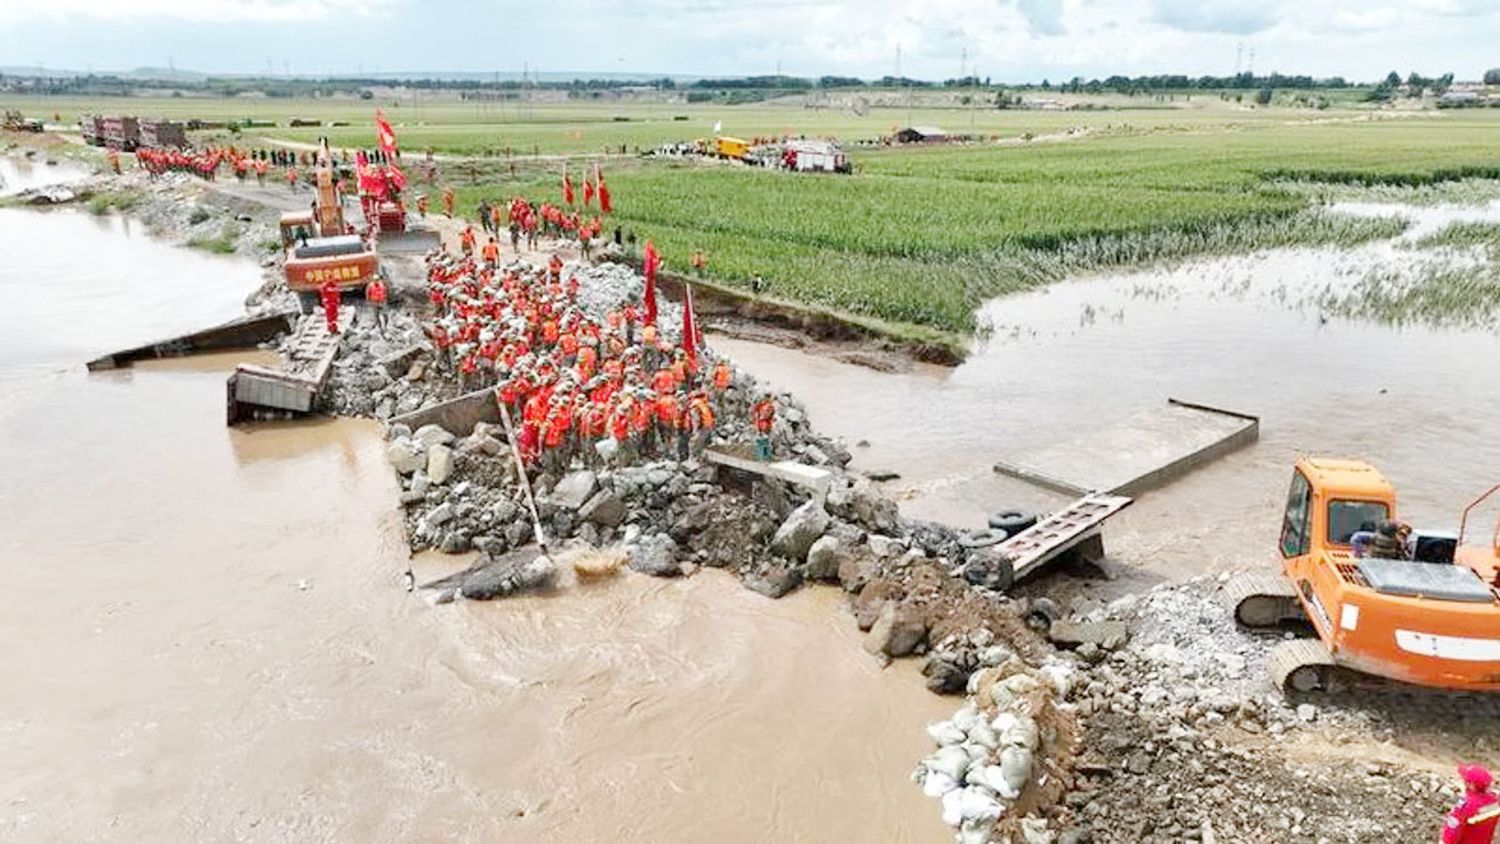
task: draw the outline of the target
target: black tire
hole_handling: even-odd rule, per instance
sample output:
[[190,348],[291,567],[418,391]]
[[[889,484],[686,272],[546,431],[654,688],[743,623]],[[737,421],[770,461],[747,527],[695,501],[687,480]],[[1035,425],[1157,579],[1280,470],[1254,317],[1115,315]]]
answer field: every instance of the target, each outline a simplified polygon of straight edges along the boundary
[[1032,600],[1024,619],[1028,626],[1035,630],[1044,632],[1049,629],[1051,625],[1061,617],[1061,611],[1051,599],[1043,597]]
[[306,315],[314,313],[318,308],[320,304],[318,294],[310,292],[297,292],[299,309],[302,314]]
[[991,529],[982,531],[977,531],[961,535],[958,540],[958,544],[962,547],[969,550],[987,548],[998,544],[1008,538],[1008,534],[1004,530]]
[[1009,536],[1013,536],[1035,525],[1037,521],[1037,515],[1020,510],[1005,510],[996,513],[989,518],[988,523],[992,529],[1003,531]]

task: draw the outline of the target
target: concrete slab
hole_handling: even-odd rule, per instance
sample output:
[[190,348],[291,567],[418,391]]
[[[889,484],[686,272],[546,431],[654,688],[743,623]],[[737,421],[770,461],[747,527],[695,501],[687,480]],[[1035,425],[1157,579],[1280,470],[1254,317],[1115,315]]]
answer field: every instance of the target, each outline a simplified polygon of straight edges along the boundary
[[389,420],[390,424],[405,424],[414,431],[428,424],[436,424],[458,437],[468,436],[479,422],[499,423],[501,419],[493,388],[486,387],[460,396],[446,402],[394,417]]
[[737,455],[717,449],[707,449],[702,457],[706,462],[749,474],[773,478],[808,489],[820,498],[826,495],[831,483],[832,473],[820,467],[788,461],[766,462]]
[[270,340],[290,330],[297,316],[295,312],[241,318],[210,328],[106,355],[87,362],[89,372],[126,367],[139,360],[184,356],[199,352],[248,347]]
[[1157,486],[1258,439],[1259,417],[1169,398],[1167,406],[1133,414],[1097,432],[994,464],[995,471],[1075,496],[1098,491],[1132,496]]

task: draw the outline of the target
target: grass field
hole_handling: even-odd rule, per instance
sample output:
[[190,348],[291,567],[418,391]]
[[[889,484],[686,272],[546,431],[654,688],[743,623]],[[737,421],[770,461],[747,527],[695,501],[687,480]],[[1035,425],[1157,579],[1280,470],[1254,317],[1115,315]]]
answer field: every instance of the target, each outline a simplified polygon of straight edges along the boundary
[[[741,286],[758,274],[786,297],[891,320],[923,324],[961,333],[972,329],[972,313],[985,299],[1053,280],[1050,256],[1074,254],[1068,265],[1079,269],[1133,263],[1133,257],[1175,256],[1237,241],[1214,233],[1231,224],[1266,228],[1308,206],[1306,195],[1281,181],[1289,179],[1410,183],[1468,175],[1500,176],[1500,157],[1491,140],[1500,128],[1500,116],[1479,114],[1390,121],[1217,128],[1107,136],[1066,143],[860,153],[860,175],[843,178],[724,168],[641,168],[610,177],[620,221],[657,241],[679,268],[696,248],[707,251],[713,276]],[[1290,242],[1316,243],[1348,232],[1309,225]]]
[[[876,108],[867,115],[774,103],[734,106],[578,102],[524,106],[403,101],[382,103],[408,151],[430,146],[442,153],[580,154],[705,136],[719,120],[725,133],[749,135],[788,132],[856,139],[873,137],[909,121],[992,135],[1004,142],[909,149],[854,147],[855,176],[793,174],[714,164],[611,161],[608,175],[617,210],[614,223],[656,241],[671,267],[685,269],[690,252],[706,251],[711,275],[732,287],[762,276],[779,297],[868,318],[963,336],[973,330],[973,312],[987,298],[1055,280],[1070,272],[1259,246],[1346,242],[1389,232],[1304,215],[1323,185],[1423,185],[1473,176],[1500,178],[1500,114],[1493,110],[1372,114],[1346,101],[1331,109],[1249,108],[1202,96],[1188,106],[1066,112]],[[250,130],[283,139],[308,140],[330,133],[336,145],[371,145],[373,102],[352,100],[182,100],[45,101],[64,118],[85,110],[123,110],[180,117],[349,120],[350,128]],[[441,181],[459,184],[459,210],[470,213],[479,198],[558,198],[555,160],[529,162],[513,178],[503,158],[489,162],[443,162]],[[1071,128],[1087,130],[1067,140],[1019,142],[1022,135],[1054,136]],[[39,110],[33,100],[19,104],[31,114]]]

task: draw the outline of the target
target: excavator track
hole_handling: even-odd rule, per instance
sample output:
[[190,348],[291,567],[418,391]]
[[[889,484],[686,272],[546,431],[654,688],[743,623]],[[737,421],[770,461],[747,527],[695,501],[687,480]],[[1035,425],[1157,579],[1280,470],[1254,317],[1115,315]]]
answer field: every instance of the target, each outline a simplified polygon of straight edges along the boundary
[[1279,575],[1255,574],[1240,574],[1229,580],[1223,588],[1223,597],[1226,607],[1239,625],[1250,628],[1275,628],[1286,622],[1303,620],[1305,617],[1292,585]]
[[1337,666],[1321,641],[1315,638],[1290,640],[1280,643],[1272,650],[1267,661],[1272,684],[1283,691],[1290,693],[1305,693],[1315,691],[1326,691],[1331,688]]

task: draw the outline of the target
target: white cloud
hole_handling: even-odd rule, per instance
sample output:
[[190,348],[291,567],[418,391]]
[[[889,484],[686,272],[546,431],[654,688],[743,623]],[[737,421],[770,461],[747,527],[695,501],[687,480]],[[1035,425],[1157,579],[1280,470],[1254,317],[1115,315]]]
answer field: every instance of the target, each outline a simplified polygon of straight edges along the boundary
[[38,21],[64,23],[91,20],[113,21],[158,19],[203,23],[278,22],[290,23],[326,20],[337,15],[363,15],[381,12],[389,8],[394,0],[48,0],[41,2],[26,0],[0,0],[0,21],[11,23]]

